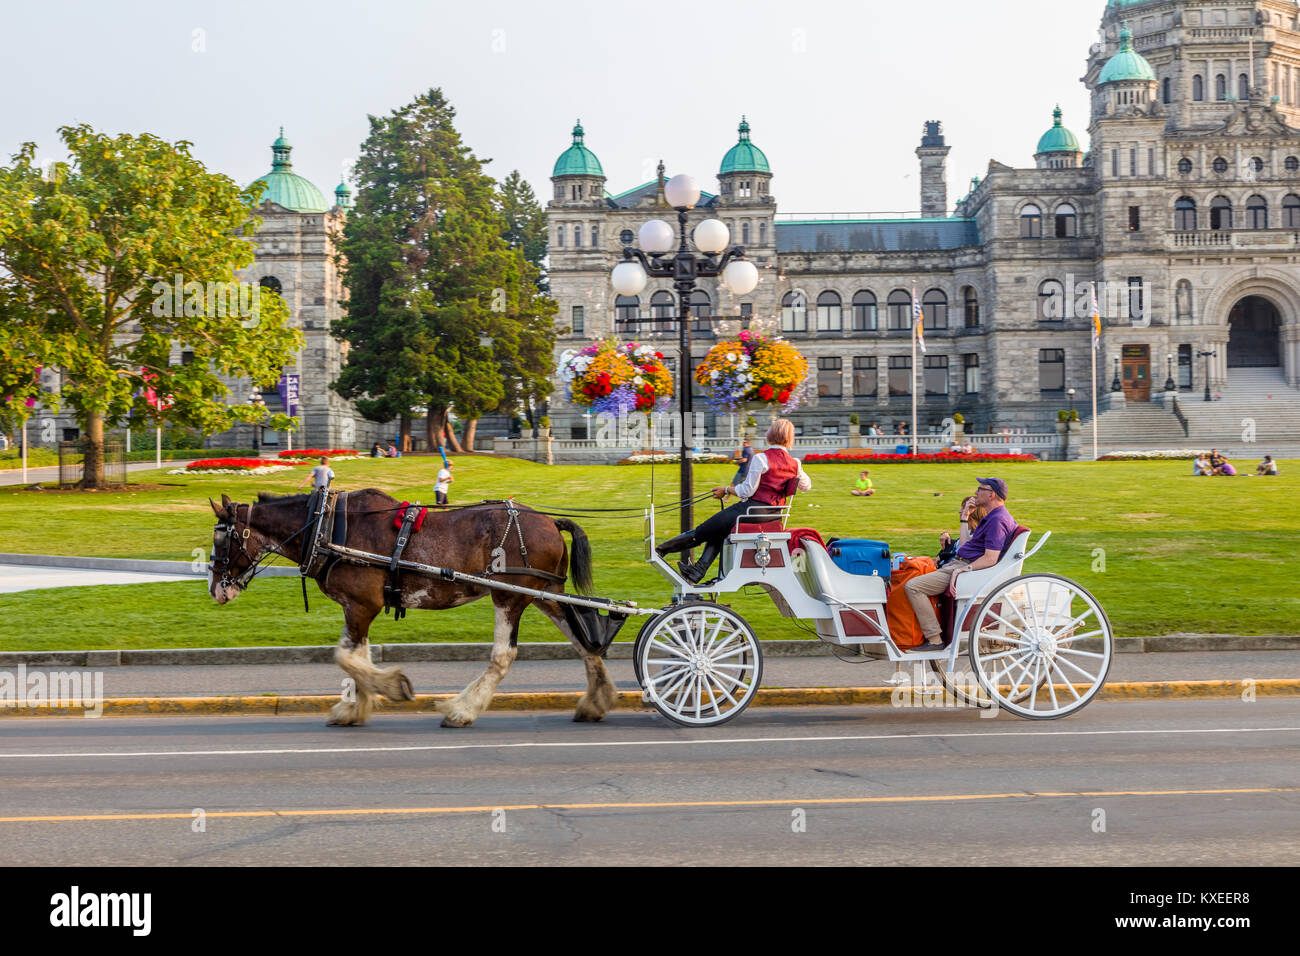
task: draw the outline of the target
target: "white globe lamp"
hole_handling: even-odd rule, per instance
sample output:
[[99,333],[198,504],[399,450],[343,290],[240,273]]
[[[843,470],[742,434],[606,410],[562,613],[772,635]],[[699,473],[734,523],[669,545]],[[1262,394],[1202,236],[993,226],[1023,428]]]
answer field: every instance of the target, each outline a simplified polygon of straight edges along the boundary
[[759,277],[758,272],[753,263],[746,260],[732,260],[723,271],[722,281],[728,290],[736,295],[745,295],[753,291],[758,283]]
[[611,274],[611,282],[616,292],[621,295],[636,296],[645,288],[648,278],[646,272],[638,262],[630,261],[616,265]]
[[691,209],[698,203],[700,196],[700,189],[694,178],[686,174],[679,174],[674,176],[666,183],[664,191],[665,197],[669,205],[678,209]]
[[695,228],[693,234],[693,240],[698,249],[707,254],[716,254],[722,252],[729,243],[730,237],[728,228],[723,222],[717,219],[708,219],[699,223]]
[[674,233],[672,227],[662,220],[650,220],[642,225],[638,233],[639,245],[643,251],[652,255],[659,255],[672,249],[674,242]]

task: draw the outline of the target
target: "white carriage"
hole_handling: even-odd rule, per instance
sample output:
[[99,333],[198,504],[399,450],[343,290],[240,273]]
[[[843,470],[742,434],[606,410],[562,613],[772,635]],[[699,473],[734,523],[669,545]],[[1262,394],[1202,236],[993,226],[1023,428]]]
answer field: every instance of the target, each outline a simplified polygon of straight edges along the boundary
[[[1102,607],[1084,587],[1058,574],[1023,571],[1023,565],[1051,536],[1046,531],[1029,550],[1030,529],[1019,527],[995,566],[958,575],[956,596],[939,603],[945,643],[939,650],[905,651],[891,640],[886,609],[888,580],[883,576],[852,574],[837,566],[822,544],[787,528],[789,505],[741,518],[725,546],[717,580],[693,586],[655,552],[654,510],[646,511],[645,556],[674,586],[673,603],[643,624],[634,649],[635,672],[647,699],[668,719],[686,726],[712,726],[736,717],[752,702],[760,687],[763,666],[761,646],[749,624],[719,596],[756,586],[770,595],[783,616],[812,622],[820,639],[867,657],[897,661],[926,661],[947,692],[964,704],[1002,709],[1025,718],[1051,719],[1074,713],[1090,701],[1104,685],[1113,652],[1112,630]],[[959,668],[963,652],[969,661],[969,673]]]

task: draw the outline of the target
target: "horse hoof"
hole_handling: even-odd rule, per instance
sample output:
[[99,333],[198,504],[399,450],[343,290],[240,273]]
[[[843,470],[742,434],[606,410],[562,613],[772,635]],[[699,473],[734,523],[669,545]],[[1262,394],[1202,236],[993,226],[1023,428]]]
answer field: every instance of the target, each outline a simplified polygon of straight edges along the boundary
[[598,722],[603,719],[603,714],[591,713],[585,713],[582,711],[576,711],[573,717],[573,722]]
[[471,726],[473,723],[473,718],[462,714],[449,714],[441,721],[441,726],[445,728],[462,728]]

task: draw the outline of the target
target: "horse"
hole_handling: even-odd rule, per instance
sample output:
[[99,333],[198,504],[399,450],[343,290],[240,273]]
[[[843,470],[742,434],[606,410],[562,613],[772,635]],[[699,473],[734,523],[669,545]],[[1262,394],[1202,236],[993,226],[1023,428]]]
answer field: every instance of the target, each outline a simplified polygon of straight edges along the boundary
[[[494,548],[516,545],[526,551],[526,568],[508,568],[494,577],[543,591],[567,580],[570,556],[561,531],[572,535],[572,578],[579,592],[591,592],[591,547],[583,530],[570,519],[555,519],[523,505],[511,503],[516,515],[514,528],[506,504],[485,503],[448,510],[429,510],[420,532],[411,535],[402,559],[483,576],[492,565]],[[526,606],[534,604],[578,650],[586,670],[587,688],[576,707],[574,721],[599,721],[614,706],[618,694],[601,655],[581,644],[559,603],[519,593],[409,573],[402,574],[401,606],[432,611],[461,606],[490,594],[494,608],[493,644],[487,669],[452,699],[438,702],[443,727],[468,727],[489,705],[495,691],[516,658],[519,621]],[[370,659],[367,631],[384,607],[384,586],[389,569],[339,562],[316,578],[320,592],[343,607],[344,623],[334,660],[355,683],[355,694],[345,693],[330,711],[328,725],[364,725],[383,696],[391,700],[414,700],[411,682],[398,666],[378,667]],[[208,499],[218,522],[214,531],[210,595],[221,606],[246,589],[261,562],[276,553],[300,564],[311,530],[310,495],[260,495],[255,503],[241,504],[222,494],[220,506]],[[347,493],[347,548],[383,555],[392,555],[398,534],[393,522],[402,504],[376,488]]]

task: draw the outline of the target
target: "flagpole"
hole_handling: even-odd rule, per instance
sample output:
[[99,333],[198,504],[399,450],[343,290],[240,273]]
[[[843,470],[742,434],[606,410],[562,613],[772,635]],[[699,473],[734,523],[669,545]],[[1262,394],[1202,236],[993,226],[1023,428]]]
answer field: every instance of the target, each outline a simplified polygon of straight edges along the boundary
[[1091,371],[1092,375],[1092,432],[1093,454],[1094,461],[1098,460],[1097,396],[1096,363],[1099,350],[1094,346],[1092,353]]
[[913,456],[918,453],[917,438],[917,401],[916,370],[916,346],[915,319],[913,319],[913,329],[911,337],[911,348],[912,352],[911,363],[912,382],[911,384],[912,400],[911,416],[912,434],[911,448]]

